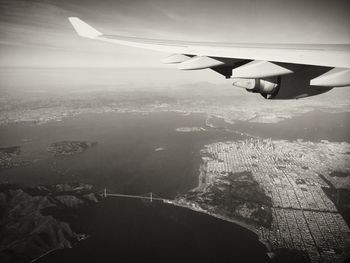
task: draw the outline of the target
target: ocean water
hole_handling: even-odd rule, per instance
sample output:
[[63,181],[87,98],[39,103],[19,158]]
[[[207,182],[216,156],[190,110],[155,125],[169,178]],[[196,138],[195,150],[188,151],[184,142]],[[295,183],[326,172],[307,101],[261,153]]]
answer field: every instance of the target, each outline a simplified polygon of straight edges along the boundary
[[[206,116],[202,114],[196,114],[184,115],[179,113],[163,112],[145,114],[139,113],[123,113],[113,112],[98,114],[83,114],[71,118],[67,118],[60,122],[50,122],[39,126],[32,123],[19,123],[0,127],[0,147],[21,146],[23,159],[32,161],[30,165],[0,171],[0,181],[25,185],[47,184],[73,182],[80,182],[92,184],[99,190],[106,188],[112,192],[131,194],[143,194],[152,192],[166,198],[173,198],[179,193],[183,193],[195,187],[198,182],[198,171],[201,160],[199,151],[207,144],[220,141],[244,139],[248,137],[239,133],[230,132],[230,130],[256,135],[265,138],[294,140],[299,139],[314,141],[325,140],[350,142],[348,130],[350,121],[350,113],[327,113],[316,111],[275,124],[268,124],[241,122],[237,122],[233,125],[224,123],[221,119],[214,118],[210,119],[218,128],[200,132],[177,132],[175,128],[184,127],[204,127]],[[57,157],[47,151],[47,147],[52,143],[64,140],[84,140],[98,143],[84,152],[74,155]]]
[[[92,184],[98,189],[106,188],[112,192],[131,194],[142,194],[152,192],[166,198],[173,198],[178,193],[183,193],[195,187],[198,181],[198,172],[200,161],[200,150],[206,144],[217,141],[242,139],[246,137],[221,130],[213,130],[201,132],[176,132],[176,128],[180,127],[205,126],[205,115],[199,114],[184,115],[177,113],[155,113],[149,114],[112,112],[100,114],[83,114],[76,117],[65,119],[61,122],[52,122],[41,125],[36,125],[29,123],[16,124],[0,127],[0,146],[7,146],[19,145],[22,149],[22,157],[31,161],[31,165],[0,171],[0,180],[23,185],[50,184],[54,183],[79,182]],[[47,147],[52,143],[64,140],[84,140],[98,143],[84,152],[75,155],[56,157],[47,151]],[[160,151],[156,151],[157,148],[164,148]]]
[[[200,132],[177,132],[175,128],[182,127],[205,126],[205,118],[204,114],[155,113],[149,114],[112,112],[101,114],[85,114],[59,122],[52,122],[41,125],[26,123],[4,126],[0,128],[0,146],[21,145],[23,157],[33,161],[31,165],[0,171],[0,181],[28,185],[74,182],[91,183],[97,190],[107,187],[108,191],[129,194],[142,194],[150,192],[166,198],[172,198],[197,186],[200,160],[200,150],[206,144],[217,141],[245,139],[245,137],[223,130],[211,130]],[[89,234],[89,238],[79,243],[72,249],[57,250],[41,258],[38,262],[137,262],[141,261],[166,262],[244,262],[267,262],[266,250],[255,234],[237,225],[227,222],[184,208],[162,203],[110,197],[92,207],[81,212],[77,223],[82,232]],[[70,156],[56,157],[47,151],[47,147],[53,142],[62,140],[82,140],[98,142],[96,145],[82,153]],[[161,151],[155,150],[162,147]]]
[[255,234],[237,225],[202,214],[191,210],[157,202],[112,198],[107,198],[94,207],[82,213],[84,220],[80,223],[85,225],[91,235],[88,239],[81,241],[72,249],[57,250],[35,262],[168,262],[233,262],[260,263],[269,262],[264,245],[259,242]]

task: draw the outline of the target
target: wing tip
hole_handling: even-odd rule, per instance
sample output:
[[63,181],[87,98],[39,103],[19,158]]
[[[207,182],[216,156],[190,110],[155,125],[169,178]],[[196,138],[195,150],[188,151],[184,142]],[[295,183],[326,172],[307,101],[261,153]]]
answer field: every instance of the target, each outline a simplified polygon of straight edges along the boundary
[[85,37],[88,38],[95,38],[103,34],[97,30],[77,17],[68,17],[68,19],[79,36]]

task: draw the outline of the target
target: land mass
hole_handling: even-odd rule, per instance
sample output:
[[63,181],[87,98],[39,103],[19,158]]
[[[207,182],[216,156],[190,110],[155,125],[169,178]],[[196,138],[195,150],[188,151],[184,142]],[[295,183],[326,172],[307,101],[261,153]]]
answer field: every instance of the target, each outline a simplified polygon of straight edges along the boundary
[[29,161],[24,160],[20,160],[18,157],[20,156],[21,152],[21,147],[19,146],[12,146],[10,147],[4,147],[0,148],[0,170],[2,169],[6,169],[10,168],[17,167],[29,164]]
[[215,183],[205,181],[208,179],[205,172],[201,172],[200,179],[200,186],[182,197],[185,200],[197,203],[201,208],[214,214],[218,214],[225,217],[238,219],[246,223],[260,226],[271,227],[272,215],[271,209],[272,205],[271,198],[265,194],[264,190],[255,180],[251,172],[246,171],[234,173],[230,172],[223,178],[218,179]]
[[279,262],[341,262],[348,256],[350,244],[350,230],[348,225],[350,200],[349,196],[350,182],[349,174],[350,166],[349,143],[335,143],[324,141],[314,143],[300,140],[294,141],[277,141],[252,139],[250,140],[214,143],[206,146],[201,152],[203,162],[201,166],[198,187],[188,193],[177,198],[177,202],[187,205],[224,218],[241,221],[253,229],[270,249],[272,255]]
[[202,127],[180,127],[175,129],[177,130],[175,131],[180,132],[197,132],[204,131],[206,130]]
[[0,262],[29,262],[53,250],[64,248],[69,248],[82,239],[84,239],[88,236],[78,227],[73,227],[72,225],[78,226],[77,220],[79,209],[90,206],[98,201],[98,197],[93,191],[91,186],[82,184],[72,185],[65,184],[45,186],[38,186],[31,188],[23,188],[16,185],[0,184]]
[[[88,69],[74,70],[73,74],[71,70],[53,69],[46,70],[42,69],[24,69],[16,70],[11,67],[10,71],[4,68],[0,72],[3,82],[1,88],[0,113],[0,125],[7,125],[12,123],[25,122],[40,124],[55,121],[61,121],[66,118],[88,113],[102,113],[114,111],[121,112],[166,112],[203,113],[223,118],[228,122],[242,121],[264,123],[275,123],[298,116],[316,110],[321,110],[329,113],[342,112],[350,112],[349,89],[334,89],[326,94],[311,98],[306,98],[301,100],[275,101],[264,100],[259,94],[248,94],[244,90],[235,88],[228,84],[214,84],[209,82],[175,83],[168,82],[147,84],[143,82],[126,81],[121,83],[120,78],[114,79],[113,85],[105,85],[87,83],[82,84],[82,80],[86,81],[88,73],[92,76],[96,75],[96,69],[102,77],[107,73],[109,79],[115,75],[115,70],[111,71],[104,69],[99,70],[94,68],[92,75]],[[41,86],[21,83],[17,81],[31,79],[35,74],[40,74],[40,80],[46,83]],[[66,79],[65,90],[53,80],[58,76],[64,76],[59,79]],[[128,76],[135,75],[135,68],[131,74],[126,70],[118,69],[119,74],[126,71]],[[80,85],[68,85],[75,82],[78,78]],[[74,81],[70,82],[65,77],[72,76]],[[147,72],[159,74],[159,69]],[[158,80],[158,76],[153,76]],[[100,88],[93,87],[95,85]]]
[[78,141],[59,141],[61,142],[56,142],[51,144],[47,149],[48,151],[52,153],[56,156],[60,156],[71,155],[75,154],[80,153],[97,144],[96,142]]

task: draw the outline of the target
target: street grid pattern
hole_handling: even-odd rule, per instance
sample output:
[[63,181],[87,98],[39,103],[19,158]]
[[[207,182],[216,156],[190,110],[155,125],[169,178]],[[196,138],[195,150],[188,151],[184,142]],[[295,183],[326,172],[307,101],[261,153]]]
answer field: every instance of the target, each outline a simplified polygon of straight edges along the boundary
[[[272,200],[272,228],[259,227],[258,232],[261,239],[268,240],[274,250],[280,248],[294,249],[305,252],[312,262],[340,262],[350,250],[350,231],[349,227],[333,203],[322,189],[331,187],[338,188],[343,187],[350,188],[350,177],[335,177],[330,175],[334,171],[341,171],[349,174],[350,166],[350,145],[346,143],[333,143],[326,141],[316,143],[299,140],[293,142],[252,139],[246,141],[214,143],[206,146],[202,151],[202,156],[205,166],[206,186],[224,180],[230,172],[234,173],[250,171],[256,180]],[[320,174],[328,181],[323,180]],[[200,182],[198,187],[202,187]]]

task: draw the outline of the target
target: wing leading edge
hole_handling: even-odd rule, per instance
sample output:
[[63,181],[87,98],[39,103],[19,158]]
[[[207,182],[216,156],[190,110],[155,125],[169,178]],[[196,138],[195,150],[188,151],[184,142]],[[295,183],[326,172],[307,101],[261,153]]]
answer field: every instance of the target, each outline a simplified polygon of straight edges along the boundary
[[[70,17],[69,20],[79,36],[96,40],[122,45],[159,51],[174,54],[163,60],[164,63],[178,64],[178,69],[199,69],[210,68],[225,76],[227,78],[248,78],[257,79],[279,77],[286,75],[295,73],[306,68],[322,68],[326,70],[315,70],[319,75],[314,76],[308,80],[308,85],[316,85],[319,87],[350,86],[350,45],[310,45],[306,44],[300,45],[278,44],[237,44],[206,42],[197,42],[151,39],[107,35],[100,32],[91,26],[76,17]],[[263,94],[264,90],[259,83],[253,92],[261,93],[265,97],[270,97]],[[241,71],[250,72],[245,76],[239,76]],[[277,81],[273,80],[272,82],[277,85]]]

